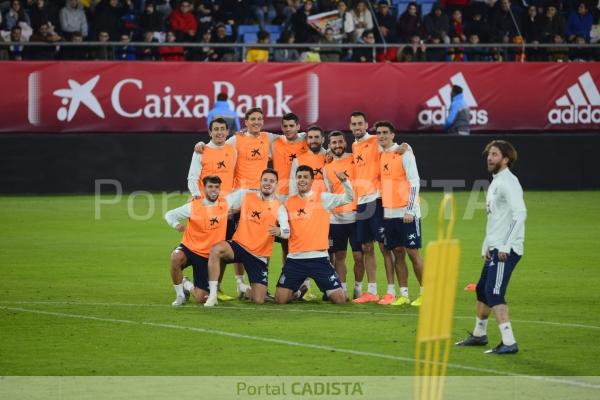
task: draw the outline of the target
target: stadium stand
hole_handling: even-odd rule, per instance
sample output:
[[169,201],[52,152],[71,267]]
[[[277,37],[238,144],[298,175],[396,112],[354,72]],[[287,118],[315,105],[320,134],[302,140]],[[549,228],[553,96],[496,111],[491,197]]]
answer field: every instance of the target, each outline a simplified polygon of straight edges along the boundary
[[[40,60],[59,59],[61,52],[47,47],[13,45],[11,49],[1,42],[45,42],[70,41],[73,35],[82,37],[84,42],[97,41],[99,37],[112,42],[122,41],[126,34],[132,43],[143,42],[151,31],[156,41],[165,42],[168,30],[173,30],[179,43],[255,43],[261,27],[270,34],[270,43],[276,43],[285,31],[294,33],[298,43],[318,43],[325,38],[325,29],[316,30],[307,36],[306,31],[298,32],[298,18],[316,24],[325,12],[335,13],[339,1],[316,0],[311,8],[298,1],[294,2],[295,7],[283,7],[277,2],[265,2],[274,7],[275,18],[269,17],[264,25],[258,25],[255,1],[207,0],[169,2],[162,0],[12,0],[0,3],[0,58],[16,60]],[[528,51],[524,61],[591,61],[600,59],[599,49],[585,46],[600,41],[599,17],[600,11],[598,4],[590,0],[537,2],[534,6],[523,0],[500,0],[493,2],[454,0],[419,0],[415,2],[404,0],[356,0],[347,2],[349,16],[354,19],[354,32],[336,32],[337,36],[349,42],[361,43],[362,30],[374,29],[377,43],[390,43],[457,44],[477,44],[484,47],[490,43],[557,43],[555,49]],[[377,61],[432,61],[440,59],[440,52],[423,50],[425,57],[411,57],[409,53],[417,50],[410,45],[405,49],[398,48],[390,54],[382,54],[379,49]],[[524,55],[514,50],[490,50],[483,56],[478,56],[472,61],[521,61]],[[442,15],[435,18],[449,20],[449,29],[436,31],[437,40],[433,38],[426,21],[431,21],[437,5],[441,7]],[[388,2],[395,23],[394,32],[378,33],[379,29],[389,30],[390,22],[378,20],[378,8],[382,2]],[[210,61],[242,61],[242,52],[238,49],[228,57],[212,57]],[[447,47],[444,57],[446,61],[458,60],[455,55],[460,49]],[[197,60],[197,52],[185,47],[185,60]],[[351,51],[346,49],[340,61],[352,61]],[[86,60],[99,52],[90,50],[79,54]],[[558,47],[559,44],[576,44],[580,47],[568,50]],[[112,54],[104,54],[103,59],[120,59]],[[468,50],[460,60],[468,62]],[[417,14],[408,12],[416,6]],[[455,18],[458,11],[463,19]]]

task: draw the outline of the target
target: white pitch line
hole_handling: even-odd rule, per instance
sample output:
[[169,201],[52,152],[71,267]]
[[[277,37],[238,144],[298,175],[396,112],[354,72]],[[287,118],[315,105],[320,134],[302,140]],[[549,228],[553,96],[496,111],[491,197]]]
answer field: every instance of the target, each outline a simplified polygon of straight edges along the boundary
[[[397,313],[393,312],[385,313],[381,312],[359,311],[331,310],[302,309],[286,307],[277,308],[265,307],[246,307],[228,306],[216,307],[221,310],[271,311],[307,313],[335,314],[356,315],[396,316],[411,317],[418,317],[418,313]],[[42,305],[62,305],[85,306],[127,307],[145,307],[172,308],[172,306],[164,304],[119,303],[91,302],[48,301],[0,301],[0,304]],[[600,326],[581,324],[559,322],[526,320],[513,319],[512,323],[518,323],[557,326],[561,327],[600,330]],[[454,316],[454,319],[464,319],[471,320],[474,316]]]
[[[414,358],[390,355],[386,354],[353,350],[293,341],[249,335],[210,329],[170,324],[107,318],[96,317],[87,315],[62,313],[28,309],[16,307],[0,306],[1,309],[13,311],[68,318],[80,319],[111,323],[146,326],[161,328],[190,331],[249,340],[271,343],[282,345],[328,351],[355,355],[359,356],[372,357],[412,363],[416,361]],[[580,387],[596,389],[600,390],[600,385],[591,384],[586,382],[557,378],[538,376],[532,376],[491,369],[474,367],[458,364],[448,363],[447,367],[497,375],[518,377],[564,384]],[[443,363],[435,363],[440,365]]]

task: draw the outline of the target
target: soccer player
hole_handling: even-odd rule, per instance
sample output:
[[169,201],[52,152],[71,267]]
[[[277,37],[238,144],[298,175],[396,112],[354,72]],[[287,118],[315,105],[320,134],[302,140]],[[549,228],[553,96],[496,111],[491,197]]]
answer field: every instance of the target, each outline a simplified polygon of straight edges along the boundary
[[[355,281],[354,298],[358,298],[361,294],[361,284],[365,271],[361,246],[358,241],[356,229],[356,198],[350,203],[333,209],[330,214],[330,246],[329,251],[335,253],[334,263],[335,269],[339,276],[344,292],[347,292],[346,281],[347,274],[346,259],[346,251],[349,241],[351,247],[354,264],[354,273]],[[332,131],[329,135],[329,148],[333,158],[331,162],[325,165],[323,175],[328,192],[340,194],[345,192],[342,184],[337,178],[336,174],[342,172],[353,182],[355,178],[355,170],[354,161],[351,153],[346,153],[347,144],[344,135],[341,131]]]
[[293,113],[287,113],[282,118],[282,129],[283,135],[274,140],[272,144],[272,154],[273,168],[277,171],[279,178],[276,192],[279,199],[285,203],[289,194],[290,181],[290,173],[293,162],[299,155],[308,152],[308,147],[304,133],[300,133],[299,117]]
[[[300,131],[300,125],[298,116],[293,113],[287,113],[282,118],[281,126],[283,134],[273,141],[271,150],[273,167],[277,172],[279,177],[276,193],[279,200],[285,203],[289,195],[290,179],[290,174],[292,163],[299,155],[308,152],[308,146],[305,139],[305,133]],[[282,266],[285,261],[288,251],[288,243],[287,239],[276,238],[276,241],[280,242],[282,253]]]
[[196,198],[201,196],[202,183],[202,179],[207,176],[212,175],[219,176],[222,181],[220,195],[225,196],[233,191],[234,171],[237,158],[237,150],[231,145],[225,143],[228,135],[228,123],[222,118],[214,118],[209,125],[209,135],[211,139],[204,149],[202,154],[194,151],[188,174],[188,187],[191,194]]
[[260,191],[239,190],[227,197],[228,202],[232,208],[239,208],[241,211],[239,224],[232,240],[223,241],[214,245],[211,251],[208,264],[210,294],[204,306],[213,306],[217,304],[217,279],[219,272],[219,266],[222,261],[239,263],[243,265],[248,275],[251,286],[242,284],[241,288],[243,293],[254,302],[258,304],[264,303],[268,285],[268,274],[267,263],[272,254],[273,246],[275,237],[288,238],[290,233],[287,213],[284,207],[276,197],[275,192],[278,178],[276,170],[266,168],[262,173]]
[[352,147],[352,152],[356,170],[356,178],[354,183],[357,199],[357,209],[356,220],[358,241],[361,243],[368,283],[368,291],[352,301],[356,303],[378,302],[380,298],[377,291],[376,264],[373,242],[377,241],[384,258],[384,262],[388,283],[388,288],[394,287],[394,273],[391,252],[384,247],[384,237],[383,214],[380,193],[380,175],[379,171],[380,153],[377,137],[367,133],[368,125],[365,114],[359,111],[351,113],[350,122],[350,128],[355,138]]
[[505,299],[506,290],[512,273],[523,254],[525,223],[527,212],[523,197],[523,191],[518,179],[510,170],[517,159],[517,152],[511,143],[501,140],[494,140],[485,147],[484,153],[487,157],[487,170],[494,175],[487,192],[487,218],[486,235],[482,245],[483,269],[476,289],[477,299],[475,327],[472,334],[456,344],[460,346],[483,346],[488,344],[487,327],[489,313],[493,311],[503,339],[498,346],[485,352],[489,354],[509,354],[518,352],[518,347],[513,332]]
[[[219,197],[220,192],[221,180],[218,176],[208,176],[203,178],[203,193],[202,198],[198,198],[178,208],[169,211],[164,215],[168,224],[178,231],[184,233],[182,243],[171,253],[171,275],[177,297],[171,305],[176,306],[182,306],[186,301],[184,289],[191,291],[198,303],[204,302],[209,292],[208,277],[208,258],[211,247],[216,243],[223,240],[226,236],[227,222],[229,207],[227,200]],[[193,286],[188,282],[184,282],[182,270],[190,265],[193,267]],[[189,220],[186,227],[179,222],[185,219]]]
[[290,175],[290,187],[289,191],[291,196],[297,194],[297,188],[295,180],[295,173],[299,165],[307,165],[313,168],[314,176],[313,184],[311,190],[316,191],[325,191],[326,189],[323,179],[323,168],[326,163],[326,150],[322,147],[324,142],[324,134],[322,128],[315,126],[308,127],[306,134],[306,141],[310,151],[300,154],[292,163]]
[[383,151],[380,160],[381,194],[384,216],[385,240],[384,245],[392,251],[395,257],[394,266],[397,275],[400,288],[400,295],[396,300],[394,292],[389,292],[377,304],[390,305],[398,305],[409,304],[416,306],[421,306],[421,297],[419,297],[410,304],[408,287],[408,271],[404,255],[408,253],[416,277],[421,287],[422,280],[423,260],[419,252],[421,245],[421,229],[419,199],[420,180],[415,158],[412,152],[401,154],[396,153],[400,146],[394,142],[395,129],[392,123],[388,121],[380,121],[375,124],[376,135]]
[[276,304],[285,304],[300,296],[299,290],[306,278],[312,278],[320,289],[333,303],[340,304],[346,302],[346,294],[342,289],[341,283],[328,257],[329,210],[350,203],[354,200],[353,188],[347,176],[342,172],[335,174],[344,186],[344,194],[321,193],[311,190],[314,177],[314,170],[310,166],[302,165],[296,170],[297,194],[289,197],[286,206],[290,224],[289,253],[278,281],[275,298]]
[[[202,154],[193,151],[192,158],[188,174],[188,187],[191,193],[194,198],[199,198],[201,193],[202,181],[204,177],[213,175],[221,178],[221,186],[220,195],[225,196],[233,191],[234,171],[237,158],[237,152],[233,146],[225,142],[229,133],[227,121],[222,118],[214,118],[209,125],[209,134],[211,138],[210,142],[206,146]],[[235,222],[231,213],[228,218],[226,239],[231,239],[235,230]],[[234,298],[225,294],[219,289],[219,300],[224,301],[231,300]],[[219,278],[220,283],[222,280],[225,268],[225,263],[221,267],[221,274]]]

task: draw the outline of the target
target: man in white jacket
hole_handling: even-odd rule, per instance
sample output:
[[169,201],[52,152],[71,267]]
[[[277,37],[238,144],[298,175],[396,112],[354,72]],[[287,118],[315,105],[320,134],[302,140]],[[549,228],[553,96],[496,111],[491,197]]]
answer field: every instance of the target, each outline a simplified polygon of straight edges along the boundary
[[512,273],[523,254],[524,228],[527,212],[523,197],[523,191],[518,179],[510,170],[517,158],[517,152],[511,143],[501,140],[494,140],[486,146],[484,152],[487,156],[487,167],[489,172],[493,174],[493,179],[487,193],[487,213],[488,217],[485,237],[482,248],[482,254],[484,265],[476,291],[477,295],[476,324],[472,334],[456,344],[460,346],[487,346],[487,325],[489,313],[493,311],[503,339],[498,346],[485,352],[489,354],[509,354],[518,352],[518,347],[513,333],[506,302],[504,297]]

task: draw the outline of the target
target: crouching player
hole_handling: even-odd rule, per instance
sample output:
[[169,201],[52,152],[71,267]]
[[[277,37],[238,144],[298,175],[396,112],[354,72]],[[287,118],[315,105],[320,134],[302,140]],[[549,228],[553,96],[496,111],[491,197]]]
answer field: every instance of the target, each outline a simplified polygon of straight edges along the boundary
[[300,296],[300,287],[307,278],[312,278],[323,293],[334,303],[338,304],[345,303],[347,299],[338,276],[328,258],[329,210],[350,203],[354,200],[354,194],[352,186],[346,175],[342,172],[336,172],[337,179],[341,181],[345,191],[342,195],[323,192],[319,193],[311,190],[314,177],[314,172],[312,168],[306,165],[302,165],[297,168],[295,175],[298,194],[289,197],[286,205],[290,226],[289,252],[277,285],[275,300],[277,304],[285,304]]
[[[197,302],[201,303],[205,301],[209,292],[208,277],[208,258],[211,247],[216,243],[225,239],[226,234],[229,205],[227,200],[219,197],[221,180],[218,176],[207,176],[202,179],[203,187],[203,196],[178,208],[168,211],[165,215],[166,222],[179,232],[183,232],[183,238],[181,244],[171,253],[171,275],[176,294],[176,298],[172,305],[181,307],[186,301],[184,286],[192,293]],[[193,287],[190,282],[184,281],[182,270],[191,264],[193,268]],[[187,227],[179,222],[188,219]]]
[[261,175],[259,191],[251,190],[239,190],[226,197],[231,208],[240,209],[240,221],[232,240],[219,242],[212,247],[208,263],[210,296],[204,305],[208,307],[217,305],[217,284],[221,261],[238,263],[243,264],[249,278],[250,286],[241,283],[240,291],[257,304],[263,304],[267,293],[268,283],[268,274],[267,263],[272,254],[275,236],[287,239],[290,233],[287,213],[281,202],[276,198],[275,191],[278,181],[278,176],[276,171],[272,169],[265,169]]

